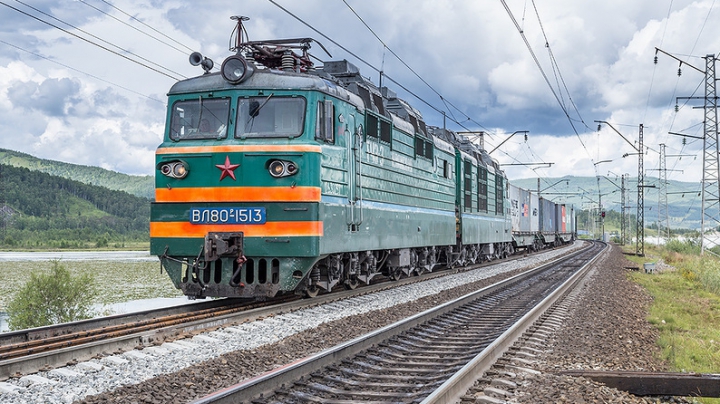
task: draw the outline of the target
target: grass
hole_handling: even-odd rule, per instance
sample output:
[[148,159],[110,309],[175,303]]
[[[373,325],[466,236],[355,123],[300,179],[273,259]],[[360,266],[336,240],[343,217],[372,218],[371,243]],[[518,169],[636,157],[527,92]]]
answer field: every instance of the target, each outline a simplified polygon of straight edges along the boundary
[[[159,261],[145,262],[129,261],[125,262],[113,261],[72,261],[60,260],[61,264],[74,274],[87,273],[93,274],[101,292],[98,300],[95,304],[106,305],[144,299],[182,296],[181,292],[175,288],[165,272],[161,274]],[[32,270],[49,271],[52,267],[52,261],[26,262],[3,262],[0,266],[0,291],[0,311],[4,311],[7,303],[29,278]]]
[[[661,333],[657,342],[661,349],[661,359],[667,361],[674,371],[708,373],[720,373],[720,292],[718,280],[720,276],[720,261],[716,258],[693,255],[653,247],[646,250],[646,257],[629,257],[635,263],[654,262],[661,258],[675,268],[654,274],[634,273],[629,275],[633,280],[643,286],[652,296],[654,300],[649,312],[648,319]],[[707,399],[700,399],[704,403],[720,403],[720,399]]]

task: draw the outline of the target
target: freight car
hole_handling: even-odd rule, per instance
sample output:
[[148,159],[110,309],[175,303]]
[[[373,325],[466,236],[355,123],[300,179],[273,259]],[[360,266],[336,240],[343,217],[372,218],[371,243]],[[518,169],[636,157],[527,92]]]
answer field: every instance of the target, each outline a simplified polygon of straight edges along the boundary
[[576,240],[576,234],[574,208],[563,204],[556,204],[549,200],[540,197],[534,192],[509,184],[509,198],[513,240],[513,246],[516,250],[535,251],[550,246],[556,246]]
[[250,42],[242,40],[242,17],[233,17],[238,21],[235,54],[226,58],[218,72],[212,73],[213,62],[198,53],[191,54],[190,63],[204,67],[205,74],[176,83],[169,91],[164,141],[156,151],[156,194],[150,217],[151,254],[156,254],[176,287],[189,297],[222,296],[248,298],[265,298],[288,292],[312,296],[340,285],[351,289],[381,274],[394,278],[506,256],[514,251],[509,207],[507,178],[494,159],[466,138],[444,129],[426,125],[420,113],[386,87],[379,88],[359,74],[358,69],[347,61],[326,62],[316,69],[308,54],[312,38]]

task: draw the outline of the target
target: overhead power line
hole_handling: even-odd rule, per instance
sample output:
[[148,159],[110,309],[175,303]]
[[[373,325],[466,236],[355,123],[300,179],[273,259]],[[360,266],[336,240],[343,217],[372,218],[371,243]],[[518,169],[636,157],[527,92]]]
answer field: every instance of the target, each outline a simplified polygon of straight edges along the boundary
[[[96,42],[90,40],[52,23],[29,13],[12,6],[0,0],[0,4],[37,21],[57,29],[65,33],[118,56],[131,62],[137,64],[174,80],[180,80],[180,78],[169,74],[156,68],[111,49]],[[40,13],[56,20],[62,23],[80,31],[125,52],[147,61],[148,60],[139,56],[128,50],[123,49],[115,45],[101,39],[53,16],[47,14],[31,6],[16,0],[20,3]],[[149,61],[148,62],[152,64],[186,79],[186,77],[165,67]]]
[[502,3],[511,20],[520,34],[530,54],[541,74],[566,117],[578,139],[588,155],[592,160],[592,156],[585,144],[582,140],[572,119],[557,93],[551,83],[547,75],[542,67],[529,42],[523,30],[518,23],[505,0],[501,0]]
[[453,122],[465,130],[470,131],[465,125],[457,120],[447,116],[445,112],[427,101],[391,77],[383,73],[383,71],[365,60],[361,57],[331,38],[314,27],[273,0],[268,0],[268,1],[288,14],[330,42],[350,55],[376,72],[380,74],[405,91],[430,108],[448,118]]
[[84,0],[77,0],[84,4],[134,30],[159,42],[184,54],[188,52],[192,53],[194,50],[149,25],[126,12],[106,0],[99,0],[131,19],[173,42],[185,48],[187,50],[182,50],[156,37],[133,26],[90,4],[89,4]]
[[25,49],[16,45],[0,40],[0,42],[6,45],[17,49],[48,61],[59,65],[87,76],[114,86],[143,97],[148,98],[148,99],[165,105],[165,102],[149,96],[145,95],[116,83],[114,83],[78,69],[72,67],[34,52]]
[[452,107],[466,117],[468,121],[470,121],[482,128],[488,130],[481,124],[474,120],[457,107],[450,102],[422,77],[409,65],[386,44],[364,20],[348,3],[347,0],[342,0],[343,2],[351,11],[372,34],[383,46],[386,49],[412,73],[419,79],[439,97],[443,103]]

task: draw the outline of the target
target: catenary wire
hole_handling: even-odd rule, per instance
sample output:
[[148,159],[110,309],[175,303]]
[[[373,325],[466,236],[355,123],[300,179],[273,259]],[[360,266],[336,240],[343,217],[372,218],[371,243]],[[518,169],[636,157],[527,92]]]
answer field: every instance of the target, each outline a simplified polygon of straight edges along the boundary
[[512,21],[522,38],[536,65],[537,66],[556,100],[563,111],[579,141],[590,158],[592,159],[592,156],[585,144],[582,140],[567,110],[563,105],[542,67],[524,33],[508,6],[505,0],[500,0]]
[[85,75],[92,78],[111,85],[115,86],[124,90],[135,94],[156,102],[166,105],[165,102],[133,90],[113,82],[103,79],[99,77],[75,68],[34,52],[28,50],[16,45],[0,40],[0,42],[6,45],[17,49],[48,61],[77,72]]
[[[273,0],[268,0],[268,1],[288,14],[315,32],[364,64],[373,70],[377,73],[382,73],[383,76],[402,89],[435,111],[447,117],[444,111],[431,104],[427,101],[391,77],[385,74],[379,69],[359,56],[320,31],[296,15]],[[471,131],[463,123],[451,118],[451,121],[467,131]],[[489,131],[486,127],[485,129]]]
[[[80,36],[54,24],[10,5],[0,0],[0,4],[5,6],[15,11],[49,26],[50,26],[88,43],[93,45],[127,60],[142,66],[174,80],[178,80],[181,78],[174,77],[167,73],[134,59],[113,50],[107,47]],[[65,23],[66,24],[72,26],[72,25]],[[181,75],[181,77],[185,77]]]
[[[99,0],[133,20],[171,41],[183,47],[189,52],[193,52],[193,49],[167,35],[128,13],[106,0]],[[96,7],[89,4],[84,0],[78,0],[80,1],[88,6],[93,8],[123,24],[143,34],[184,54],[186,52],[156,37],[136,28]]]
[[350,10],[370,32],[383,46],[386,49],[412,73],[419,79],[439,97],[444,104],[451,106],[465,116],[466,119],[485,129],[481,124],[474,120],[453,104],[444,97],[430,84],[422,77],[410,66],[396,53],[388,46],[366,22],[352,7],[346,0],[342,0],[343,2]]

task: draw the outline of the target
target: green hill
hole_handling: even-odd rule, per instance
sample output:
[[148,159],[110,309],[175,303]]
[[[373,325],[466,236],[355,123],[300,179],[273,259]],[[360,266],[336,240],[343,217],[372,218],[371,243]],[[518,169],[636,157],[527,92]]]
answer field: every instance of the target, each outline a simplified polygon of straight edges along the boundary
[[0,148],[0,164],[26,168],[30,170],[38,171],[52,175],[77,181],[87,184],[101,186],[109,189],[123,191],[141,197],[154,199],[154,178],[150,176],[132,176],[96,167],[72,164],[50,160],[41,159],[27,154]]
[[123,191],[113,190],[35,171],[26,168],[0,164],[0,245],[10,248],[104,247],[111,245],[121,246],[127,242],[147,242],[149,237],[150,200],[132,195]]

